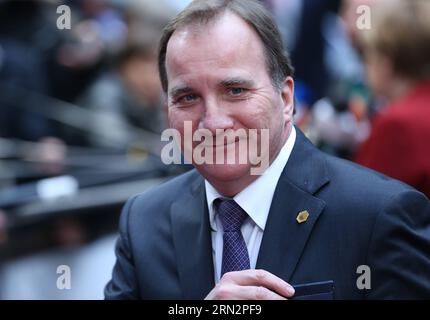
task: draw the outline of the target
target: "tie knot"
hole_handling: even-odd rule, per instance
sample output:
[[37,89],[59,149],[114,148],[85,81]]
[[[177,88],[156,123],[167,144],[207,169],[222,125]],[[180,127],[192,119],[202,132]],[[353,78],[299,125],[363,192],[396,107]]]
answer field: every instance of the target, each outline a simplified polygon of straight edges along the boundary
[[246,212],[233,200],[229,199],[221,199],[219,198],[216,200],[217,210],[220,215],[221,221],[225,232],[234,232],[240,231],[242,224],[248,216]]

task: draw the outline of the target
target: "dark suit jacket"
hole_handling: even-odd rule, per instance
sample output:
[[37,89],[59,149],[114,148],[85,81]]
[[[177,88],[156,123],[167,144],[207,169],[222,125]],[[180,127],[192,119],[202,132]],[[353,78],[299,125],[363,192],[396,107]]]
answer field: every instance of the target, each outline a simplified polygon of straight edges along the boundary
[[[292,284],[303,284],[328,280],[334,280],[334,299],[406,298],[430,298],[430,202],[424,195],[401,183],[349,162],[329,156],[319,151],[297,129],[297,139],[291,155],[277,185],[267,222],[257,262],[257,268],[265,269]],[[149,191],[130,199],[125,206],[120,221],[120,234],[116,249],[117,261],[113,271],[112,279],[105,288],[105,298],[110,299],[203,299],[214,286],[214,277],[209,219],[205,196],[204,179],[194,170]],[[357,269],[360,265],[369,265],[371,272],[371,289],[358,290],[356,283],[358,278]],[[306,222],[299,224],[295,219],[301,210],[306,210],[311,214]]]

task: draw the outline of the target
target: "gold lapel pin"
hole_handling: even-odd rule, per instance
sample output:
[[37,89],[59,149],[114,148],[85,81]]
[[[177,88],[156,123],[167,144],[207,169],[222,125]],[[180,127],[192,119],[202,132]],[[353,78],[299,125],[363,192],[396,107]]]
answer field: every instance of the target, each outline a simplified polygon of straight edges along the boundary
[[296,221],[300,224],[306,222],[309,216],[309,212],[306,210],[299,212],[296,218]]

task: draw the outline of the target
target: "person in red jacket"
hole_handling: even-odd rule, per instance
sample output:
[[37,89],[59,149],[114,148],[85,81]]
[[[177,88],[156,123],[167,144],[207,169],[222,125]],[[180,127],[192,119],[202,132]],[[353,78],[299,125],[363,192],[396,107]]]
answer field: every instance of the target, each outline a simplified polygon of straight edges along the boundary
[[384,0],[374,8],[371,30],[367,31],[363,39],[365,50],[365,60],[369,84],[375,95],[384,99],[388,102],[381,112],[374,117],[370,135],[357,152],[356,162],[409,184],[430,197],[430,16],[430,2],[421,0],[396,0],[389,2],[390,6],[384,6]]

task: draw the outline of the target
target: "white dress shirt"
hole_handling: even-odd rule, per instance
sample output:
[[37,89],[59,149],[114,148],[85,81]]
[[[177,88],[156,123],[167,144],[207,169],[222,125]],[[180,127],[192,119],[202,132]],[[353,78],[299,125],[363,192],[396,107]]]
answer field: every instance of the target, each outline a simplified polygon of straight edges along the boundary
[[[249,255],[251,268],[255,269],[256,263],[273,196],[280,176],[291,154],[296,138],[296,132],[293,125],[291,134],[275,159],[265,172],[248,186],[233,198],[248,215],[241,228],[241,231],[247,247]],[[210,220],[214,267],[215,275],[215,283],[219,282],[221,274],[221,270],[223,249],[223,227],[220,218],[214,209],[213,204],[214,200],[218,198],[225,198],[205,179],[205,188]]]

